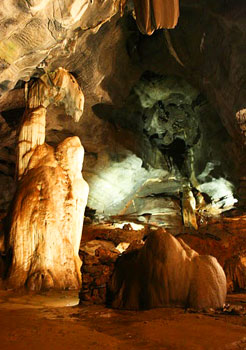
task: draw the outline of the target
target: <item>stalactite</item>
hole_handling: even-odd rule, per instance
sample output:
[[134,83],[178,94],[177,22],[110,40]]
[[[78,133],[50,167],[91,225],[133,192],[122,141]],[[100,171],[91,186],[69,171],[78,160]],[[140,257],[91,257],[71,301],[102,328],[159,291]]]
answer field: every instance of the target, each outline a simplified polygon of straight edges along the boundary
[[144,34],[150,35],[157,29],[170,29],[175,27],[177,23],[179,16],[179,0],[134,0],[135,11],[136,15],[136,20],[140,31]]
[[34,107],[42,106],[46,108],[51,104],[60,105],[64,105],[67,115],[70,115],[77,123],[80,119],[80,118],[83,113],[84,103],[84,96],[78,84],[73,76],[67,71],[60,67],[53,72],[48,72],[41,76],[39,80],[33,84],[29,90],[28,94],[28,98],[27,105],[29,109],[36,108]]

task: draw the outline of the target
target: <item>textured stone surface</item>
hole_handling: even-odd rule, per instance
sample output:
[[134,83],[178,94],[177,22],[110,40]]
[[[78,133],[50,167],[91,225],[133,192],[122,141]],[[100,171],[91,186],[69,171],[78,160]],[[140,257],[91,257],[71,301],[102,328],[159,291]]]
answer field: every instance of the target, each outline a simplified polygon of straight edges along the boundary
[[[63,289],[68,288],[80,288],[80,260],[78,256],[83,216],[83,209],[86,203],[86,195],[83,182],[79,171],[74,171],[72,179],[63,164],[68,163],[71,169],[71,160],[60,159],[64,162],[57,161],[52,147],[44,144],[36,147],[28,170],[19,183],[12,210],[11,227],[9,238],[7,242],[7,253],[13,257],[8,271],[7,282],[8,287],[17,288],[25,286],[29,289],[34,290],[49,288]],[[63,156],[69,156],[69,152],[73,151],[75,161],[79,161],[82,150],[79,139],[66,139],[56,152],[63,152]]]
[[[235,142],[240,142],[240,131],[237,123],[236,114],[241,110],[245,108],[245,64],[243,51],[246,31],[244,18],[246,9],[244,1],[219,1],[216,5],[211,2],[207,3],[199,1],[195,4],[188,0],[182,2],[182,8],[178,26],[175,30],[170,31],[170,41],[175,52],[185,67],[181,68],[180,64],[176,61],[175,65],[180,67],[184,74],[192,79],[201,89],[207,96],[210,102],[214,105],[229,133],[235,137]],[[199,20],[200,16],[204,19]],[[189,45],[185,45],[188,41]]]
[[154,30],[162,28],[166,28],[170,29],[175,27],[177,23],[179,15],[179,0],[166,0],[162,1],[154,0],[143,0],[145,1],[138,0],[134,0],[136,19],[139,28],[142,33],[146,33],[150,35],[154,32]]
[[75,136],[67,138],[55,148],[45,143],[46,107],[51,103],[59,103],[64,100],[65,109],[76,119],[83,113],[83,95],[74,78],[67,71],[60,69],[49,75],[49,84],[45,75],[33,85],[29,91],[27,108],[23,117],[18,139],[17,172],[18,180],[16,193],[9,214],[10,227],[5,231],[5,255],[7,255],[6,278],[5,283],[10,288],[26,287],[31,290],[37,290],[53,288],[61,289],[72,288],[79,288],[81,281],[80,269],[81,263],[78,254],[82,232],[84,213],[88,195],[88,185],[83,179],[81,173],[84,155],[84,151],[79,138]]
[[14,150],[9,146],[14,144],[16,135],[16,131],[11,128],[7,123],[4,118],[0,114],[0,131],[1,135],[0,158],[0,191],[1,195],[0,200],[0,209],[5,210],[8,206],[13,197],[15,190],[15,183],[14,179],[15,173],[15,168],[16,156]]
[[226,279],[222,268],[219,264],[216,259],[210,256],[200,255],[193,250],[181,240],[179,241],[163,230],[159,230],[149,234],[144,246],[139,250],[134,250],[129,253],[124,254],[118,261],[115,267],[110,286],[112,301],[112,306],[116,308],[133,309],[142,309],[174,305],[197,309],[222,307],[225,301],[226,293]]
[[28,80],[38,66],[49,56],[50,52],[56,48],[63,51],[72,52],[76,35],[74,30],[80,27],[85,30],[99,26],[115,14],[118,9],[118,5],[119,1],[106,1],[102,5],[100,1],[91,2],[86,0],[81,1],[73,0],[67,0],[61,3],[55,0],[25,1],[6,1],[4,0],[1,5],[1,14],[0,21],[1,29],[0,33],[1,37],[0,53],[1,61],[1,68],[0,79],[2,83],[2,91],[12,88],[19,79]]
[[[62,66],[73,72],[86,96],[85,113],[86,117],[76,125],[67,119],[61,109],[50,107],[47,112],[46,141],[54,146],[69,136],[78,135],[85,147],[85,176],[91,187],[89,206],[102,214],[118,214],[125,210],[125,206],[136,197],[146,181],[151,180],[153,187],[146,196],[151,195],[155,192],[155,185],[160,179],[160,174],[154,174],[152,169],[159,169],[168,174],[171,167],[175,168],[173,157],[174,149],[166,150],[171,141],[175,141],[178,137],[185,141],[185,145],[194,148],[193,156],[187,151],[177,160],[180,164],[184,155],[190,163],[194,157],[193,169],[185,161],[181,172],[182,176],[189,177],[193,171],[197,177],[206,167],[207,162],[214,164],[214,171],[205,179],[222,177],[232,181],[237,177],[237,166],[230,166],[237,151],[226,133],[219,124],[219,117],[200,96],[199,91],[206,92],[210,100],[212,89],[207,90],[203,88],[204,78],[205,62],[201,61],[201,54],[218,66],[222,57],[214,55],[212,34],[202,37],[210,22],[215,23],[222,21],[213,6],[209,4],[214,17],[207,11],[204,21],[187,26],[186,19],[196,18],[196,14],[203,10],[203,3],[199,1],[196,7],[191,2],[185,1],[181,4],[181,20],[176,29],[164,33],[161,31],[149,38],[139,33],[131,13],[132,6],[127,4],[124,18],[119,17],[119,1],[105,1],[102,5],[99,1],[89,2],[67,1],[59,6],[58,2],[52,0],[32,2],[3,2],[1,24],[3,40],[1,44],[2,69],[0,79],[2,91],[12,89],[18,80],[18,101],[23,95],[23,79],[27,80],[32,76],[36,77]],[[176,179],[179,184],[172,192],[164,179],[161,183],[164,195],[176,196],[179,201],[180,179]],[[226,9],[221,15],[227,26],[236,19],[235,14]],[[147,71],[159,73],[156,78],[145,77],[139,81],[140,74]],[[186,58],[184,44],[186,36],[193,54]],[[18,122],[18,116],[13,112],[6,114],[2,114],[8,121],[12,118]],[[165,122],[158,101],[162,101],[166,116],[173,116]],[[200,34],[204,47],[194,44]],[[221,143],[226,144],[227,152],[221,152]],[[186,79],[199,88],[193,89],[185,80]],[[13,97],[9,95],[10,103],[15,108]],[[243,33],[244,28],[241,22],[237,24]],[[215,105],[219,112],[223,114],[224,109]],[[2,100],[2,108],[6,109],[6,100]],[[123,102],[128,95],[128,100],[122,110]],[[13,142],[9,141],[9,148],[14,149]],[[183,66],[176,61],[177,57],[183,62]],[[193,31],[194,25],[198,28],[197,33]],[[34,34],[38,30],[40,34],[37,38]],[[122,167],[126,176],[120,174]],[[129,94],[134,85],[134,94]],[[19,107],[23,107],[23,102],[19,101]],[[238,45],[227,39],[233,46]],[[229,39],[233,33],[227,32]],[[181,74],[185,79],[177,78]],[[212,103],[216,103],[215,99],[211,98]],[[239,160],[242,153],[237,153]],[[214,24],[213,30],[218,30]],[[17,128],[12,126],[13,131]]]
[[80,303],[88,302],[96,304],[106,304],[107,290],[110,279],[114,269],[114,265],[120,253],[115,247],[113,243],[111,242],[99,240],[94,240],[81,245],[80,249],[80,253],[82,261],[81,274],[82,272],[82,287],[80,291]]
[[234,291],[237,290],[245,290],[246,288],[246,254],[241,252],[240,256],[234,256],[230,259],[227,260],[224,267],[227,278],[227,282],[230,290]]
[[245,239],[246,235],[245,226],[245,215],[243,212],[233,213],[233,211],[230,215],[225,213],[223,216],[215,218],[210,218],[207,222],[205,221],[200,224],[199,232],[191,234],[189,233],[178,235],[178,237],[182,238],[189,246],[200,254],[208,254],[214,256],[219,262],[225,271],[227,279],[227,287],[229,291],[245,290],[246,288],[245,271],[246,273],[245,264],[245,256],[246,246]]
[[131,223],[127,222],[121,224],[117,223],[120,217],[115,217],[115,224],[108,223],[98,224],[93,223],[84,225],[82,240],[81,244],[88,241],[101,240],[113,242],[114,245],[117,246],[123,242],[127,243],[131,243],[136,240],[142,240],[147,234],[149,230],[149,227],[144,225]]
[[[245,176],[244,123],[245,115],[245,5],[241,0],[211,2],[185,0],[181,2],[180,17],[177,27],[169,31],[157,31],[151,37],[140,34],[132,15],[132,6],[129,1],[121,18],[119,1],[81,1],[67,0],[62,3],[53,0],[41,1],[13,1],[5,0],[1,2],[0,27],[0,83],[1,93],[0,108],[2,112],[0,134],[0,174],[2,194],[0,200],[0,207],[5,210],[14,193],[15,135],[22,111],[16,109],[25,107],[24,82],[41,76],[61,66],[74,73],[85,95],[85,118],[76,124],[64,115],[64,109],[52,106],[48,107],[46,125],[46,142],[55,147],[67,137],[78,136],[85,148],[85,176],[91,188],[88,205],[101,216],[126,213],[141,219],[143,223],[156,223],[172,229],[176,233],[182,232],[182,184],[188,180],[202,192],[206,192],[216,208],[206,202],[206,211],[202,205],[196,212],[198,227],[202,220],[206,220],[206,214],[217,215],[225,209],[227,201],[224,196],[232,197],[238,187],[237,181]],[[172,143],[181,138],[182,152],[178,152]],[[240,192],[243,201],[243,185]],[[176,151],[178,155],[174,161]]]

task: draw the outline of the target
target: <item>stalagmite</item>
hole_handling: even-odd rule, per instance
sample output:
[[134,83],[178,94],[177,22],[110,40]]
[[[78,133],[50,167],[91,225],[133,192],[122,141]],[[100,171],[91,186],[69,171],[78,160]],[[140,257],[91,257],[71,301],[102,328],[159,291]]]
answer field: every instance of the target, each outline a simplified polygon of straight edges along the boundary
[[46,109],[49,104],[64,104],[66,113],[70,115],[77,121],[82,113],[84,100],[82,92],[74,78],[64,69],[60,68],[54,72],[46,74],[32,86],[28,94],[27,108],[23,118],[21,129],[19,134],[17,168],[19,182],[11,210],[11,226],[7,242],[8,255],[11,261],[7,274],[7,286],[13,288],[26,287],[32,290],[38,290],[48,288],[64,289],[71,288],[79,288],[81,283],[80,267],[81,263],[78,254],[82,231],[84,212],[88,195],[88,185],[83,179],[81,173],[84,155],[84,150],[78,137],[69,137],[59,144],[55,149],[45,143],[45,127]]
[[170,29],[175,27],[177,23],[179,16],[179,0],[134,0],[134,4],[136,16],[136,20],[140,31],[144,34],[151,35],[154,31],[154,30],[163,28]]
[[184,186],[183,189],[182,204],[182,208],[183,222],[185,227],[192,227],[197,230],[198,228],[196,217],[196,201],[191,190],[189,186]]
[[46,109],[40,105],[39,107],[32,109],[27,109],[23,117],[23,122],[20,131],[19,136],[17,156],[18,160],[17,163],[18,168],[17,170],[18,174],[18,179],[20,179],[28,165],[30,159],[36,147],[45,143],[45,135],[46,113]]
[[188,307],[196,309],[217,308],[222,307],[225,301],[226,293],[226,278],[222,268],[214,257],[206,255],[200,255],[182,241],[177,239],[163,230],[160,229],[151,233],[148,237],[144,246],[140,249],[123,254],[119,259],[112,277],[109,296],[111,295],[112,306],[116,308],[133,309],[147,309],[156,307],[171,306],[177,306]]

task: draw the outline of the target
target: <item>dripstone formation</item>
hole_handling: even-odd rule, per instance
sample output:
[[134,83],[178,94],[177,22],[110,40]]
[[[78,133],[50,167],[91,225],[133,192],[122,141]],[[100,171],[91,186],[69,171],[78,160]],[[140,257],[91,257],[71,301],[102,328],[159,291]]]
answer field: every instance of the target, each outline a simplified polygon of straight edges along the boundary
[[[246,8],[243,0],[220,0],[216,1],[172,0],[1,0],[0,12],[0,217],[9,219],[0,223],[0,266],[5,286],[12,288],[25,287],[36,290],[48,288],[80,288],[82,278],[81,301],[106,302],[108,295],[114,307],[138,309],[170,304],[195,307],[220,306],[224,299],[224,277],[216,261],[209,256],[214,256],[225,270],[229,291],[246,289],[245,237],[246,179],[246,165],[245,138],[246,134],[245,13]],[[111,240],[116,244],[110,248],[99,247],[89,255],[81,246],[83,267],[78,257],[82,227],[84,240],[90,240],[94,229],[93,240]],[[145,245],[123,253],[114,251],[118,244],[130,243],[135,239],[146,240]],[[175,237],[181,238],[193,251],[169,235],[148,232],[162,227]],[[203,295],[200,283],[208,285],[208,293]],[[86,224],[83,228],[84,209],[86,205]],[[85,118],[80,118],[84,107]],[[209,276],[206,283],[202,274]],[[127,233],[123,227],[132,227]],[[137,232],[136,224],[143,227]],[[81,173],[84,158],[83,172],[84,182]],[[173,260],[180,269],[174,268]],[[108,226],[114,227],[107,233]]]
[[78,120],[83,110],[83,95],[75,80],[66,70],[60,68],[54,72],[41,78],[38,82],[34,84],[29,92],[27,108],[24,115],[19,135],[18,146],[18,180],[17,189],[10,212],[11,221],[9,234],[6,238],[6,253],[9,257],[11,265],[7,267],[6,286],[13,288],[26,287],[31,290],[57,288],[55,289],[79,288],[81,283],[80,267],[81,263],[78,254],[82,231],[83,217],[88,195],[88,185],[83,179],[81,173],[84,155],[84,151],[79,138],[75,136],[67,138],[55,148],[45,143],[46,108],[51,103],[59,104],[63,103],[67,112]]
[[196,309],[217,308],[222,307],[225,301],[226,293],[226,278],[223,270],[215,258],[211,256],[200,255],[193,250],[181,240],[179,241],[163,230],[158,230],[150,234],[147,239],[145,244],[141,249],[127,253],[120,258],[116,266],[110,285],[110,289],[112,301],[112,306],[116,308],[131,309],[136,310],[167,306],[177,306],[188,307]]

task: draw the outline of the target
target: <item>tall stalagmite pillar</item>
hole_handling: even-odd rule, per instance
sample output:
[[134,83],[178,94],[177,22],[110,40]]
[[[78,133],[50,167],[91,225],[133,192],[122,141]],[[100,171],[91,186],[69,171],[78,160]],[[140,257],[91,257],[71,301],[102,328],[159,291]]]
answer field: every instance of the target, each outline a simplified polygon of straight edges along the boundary
[[82,230],[84,214],[89,189],[81,174],[84,155],[84,151],[79,138],[75,136],[67,138],[55,148],[45,143],[45,132],[46,110],[50,104],[64,104],[66,113],[78,121],[83,112],[84,96],[73,76],[63,69],[59,67],[55,72],[45,74],[28,90],[27,105],[19,134],[17,164],[18,185],[11,212],[11,226],[7,243],[8,250],[11,261],[7,276],[7,286],[13,288],[26,287],[31,290],[39,290],[48,288],[63,289],[80,287],[81,281],[80,268],[81,264],[78,254]]

